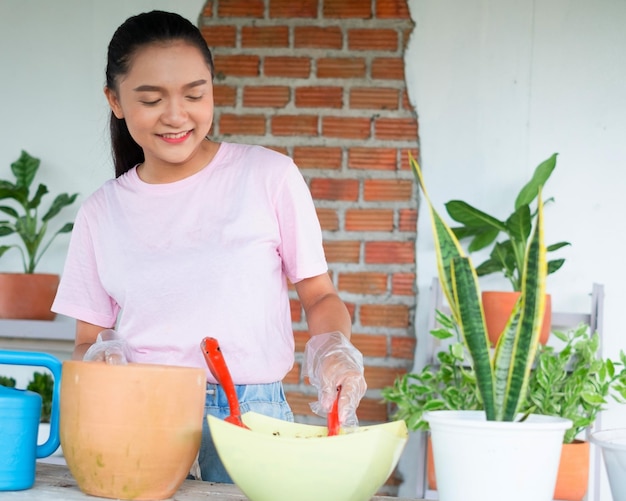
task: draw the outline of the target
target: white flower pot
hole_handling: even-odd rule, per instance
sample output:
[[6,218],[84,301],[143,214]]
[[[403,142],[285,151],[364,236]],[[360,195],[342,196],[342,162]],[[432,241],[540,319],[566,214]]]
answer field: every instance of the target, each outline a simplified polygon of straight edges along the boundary
[[570,420],[549,416],[531,415],[523,422],[486,421],[484,411],[434,411],[425,413],[425,419],[430,425],[439,501],[549,501],[553,498],[564,432],[573,424]]
[[591,442],[597,445],[601,448],[613,499],[616,501],[621,501],[626,500],[626,428],[621,429],[603,430],[592,433],[591,438]]

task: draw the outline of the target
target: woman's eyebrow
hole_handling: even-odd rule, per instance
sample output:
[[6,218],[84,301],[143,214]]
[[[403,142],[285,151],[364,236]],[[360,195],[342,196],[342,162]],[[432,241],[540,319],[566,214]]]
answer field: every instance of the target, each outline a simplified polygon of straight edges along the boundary
[[[133,89],[134,91],[139,92],[157,92],[165,90],[163,87],[152,85],[144,84],[146,85],[141,85]],[[208,80],[201,79],[188,83],[183,86],[184,89],[188,89],[200,86],[206,84]]]

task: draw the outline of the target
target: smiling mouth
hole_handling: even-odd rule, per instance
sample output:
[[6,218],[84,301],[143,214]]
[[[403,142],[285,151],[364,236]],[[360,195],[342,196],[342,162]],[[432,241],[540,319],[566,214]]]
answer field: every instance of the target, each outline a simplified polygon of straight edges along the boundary
[[189,130],[176,133],[170,133],[158,134],[156,135],[166,142],[172,144],[176,144],[184,142],[191,134],[194,130]]

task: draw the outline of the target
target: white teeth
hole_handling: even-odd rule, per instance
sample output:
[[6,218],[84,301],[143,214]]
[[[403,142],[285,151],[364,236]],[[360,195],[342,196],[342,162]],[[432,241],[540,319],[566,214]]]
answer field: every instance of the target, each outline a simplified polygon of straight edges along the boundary
[[162,137],[174,139],[176,139],[180,138],[184,136],[188,133],[188,131],[184,131],[179,133],[173,134],[162,134]]

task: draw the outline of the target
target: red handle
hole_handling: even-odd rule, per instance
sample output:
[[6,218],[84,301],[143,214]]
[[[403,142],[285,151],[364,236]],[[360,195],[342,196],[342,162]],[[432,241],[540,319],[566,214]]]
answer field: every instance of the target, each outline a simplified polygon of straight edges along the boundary
[[241,414],[239,406],[238,399],[233,381],[227,365],[224,358],[217,339],[210,337],[205,337],[201,344],[201,348],[210,371],[215,378],[222,387],[226,395],[229,404],[230,414],[225,420],[243,427],[246,427],[241,420]]
[[342,386],[340,384],[337,388],[337,394],[330,412],[328,414],[328,420],[327,424],[328,430],[328,436],[334,436],[339,434],[340,425],[339,420],[338,409],[339,399],[341,391]]

